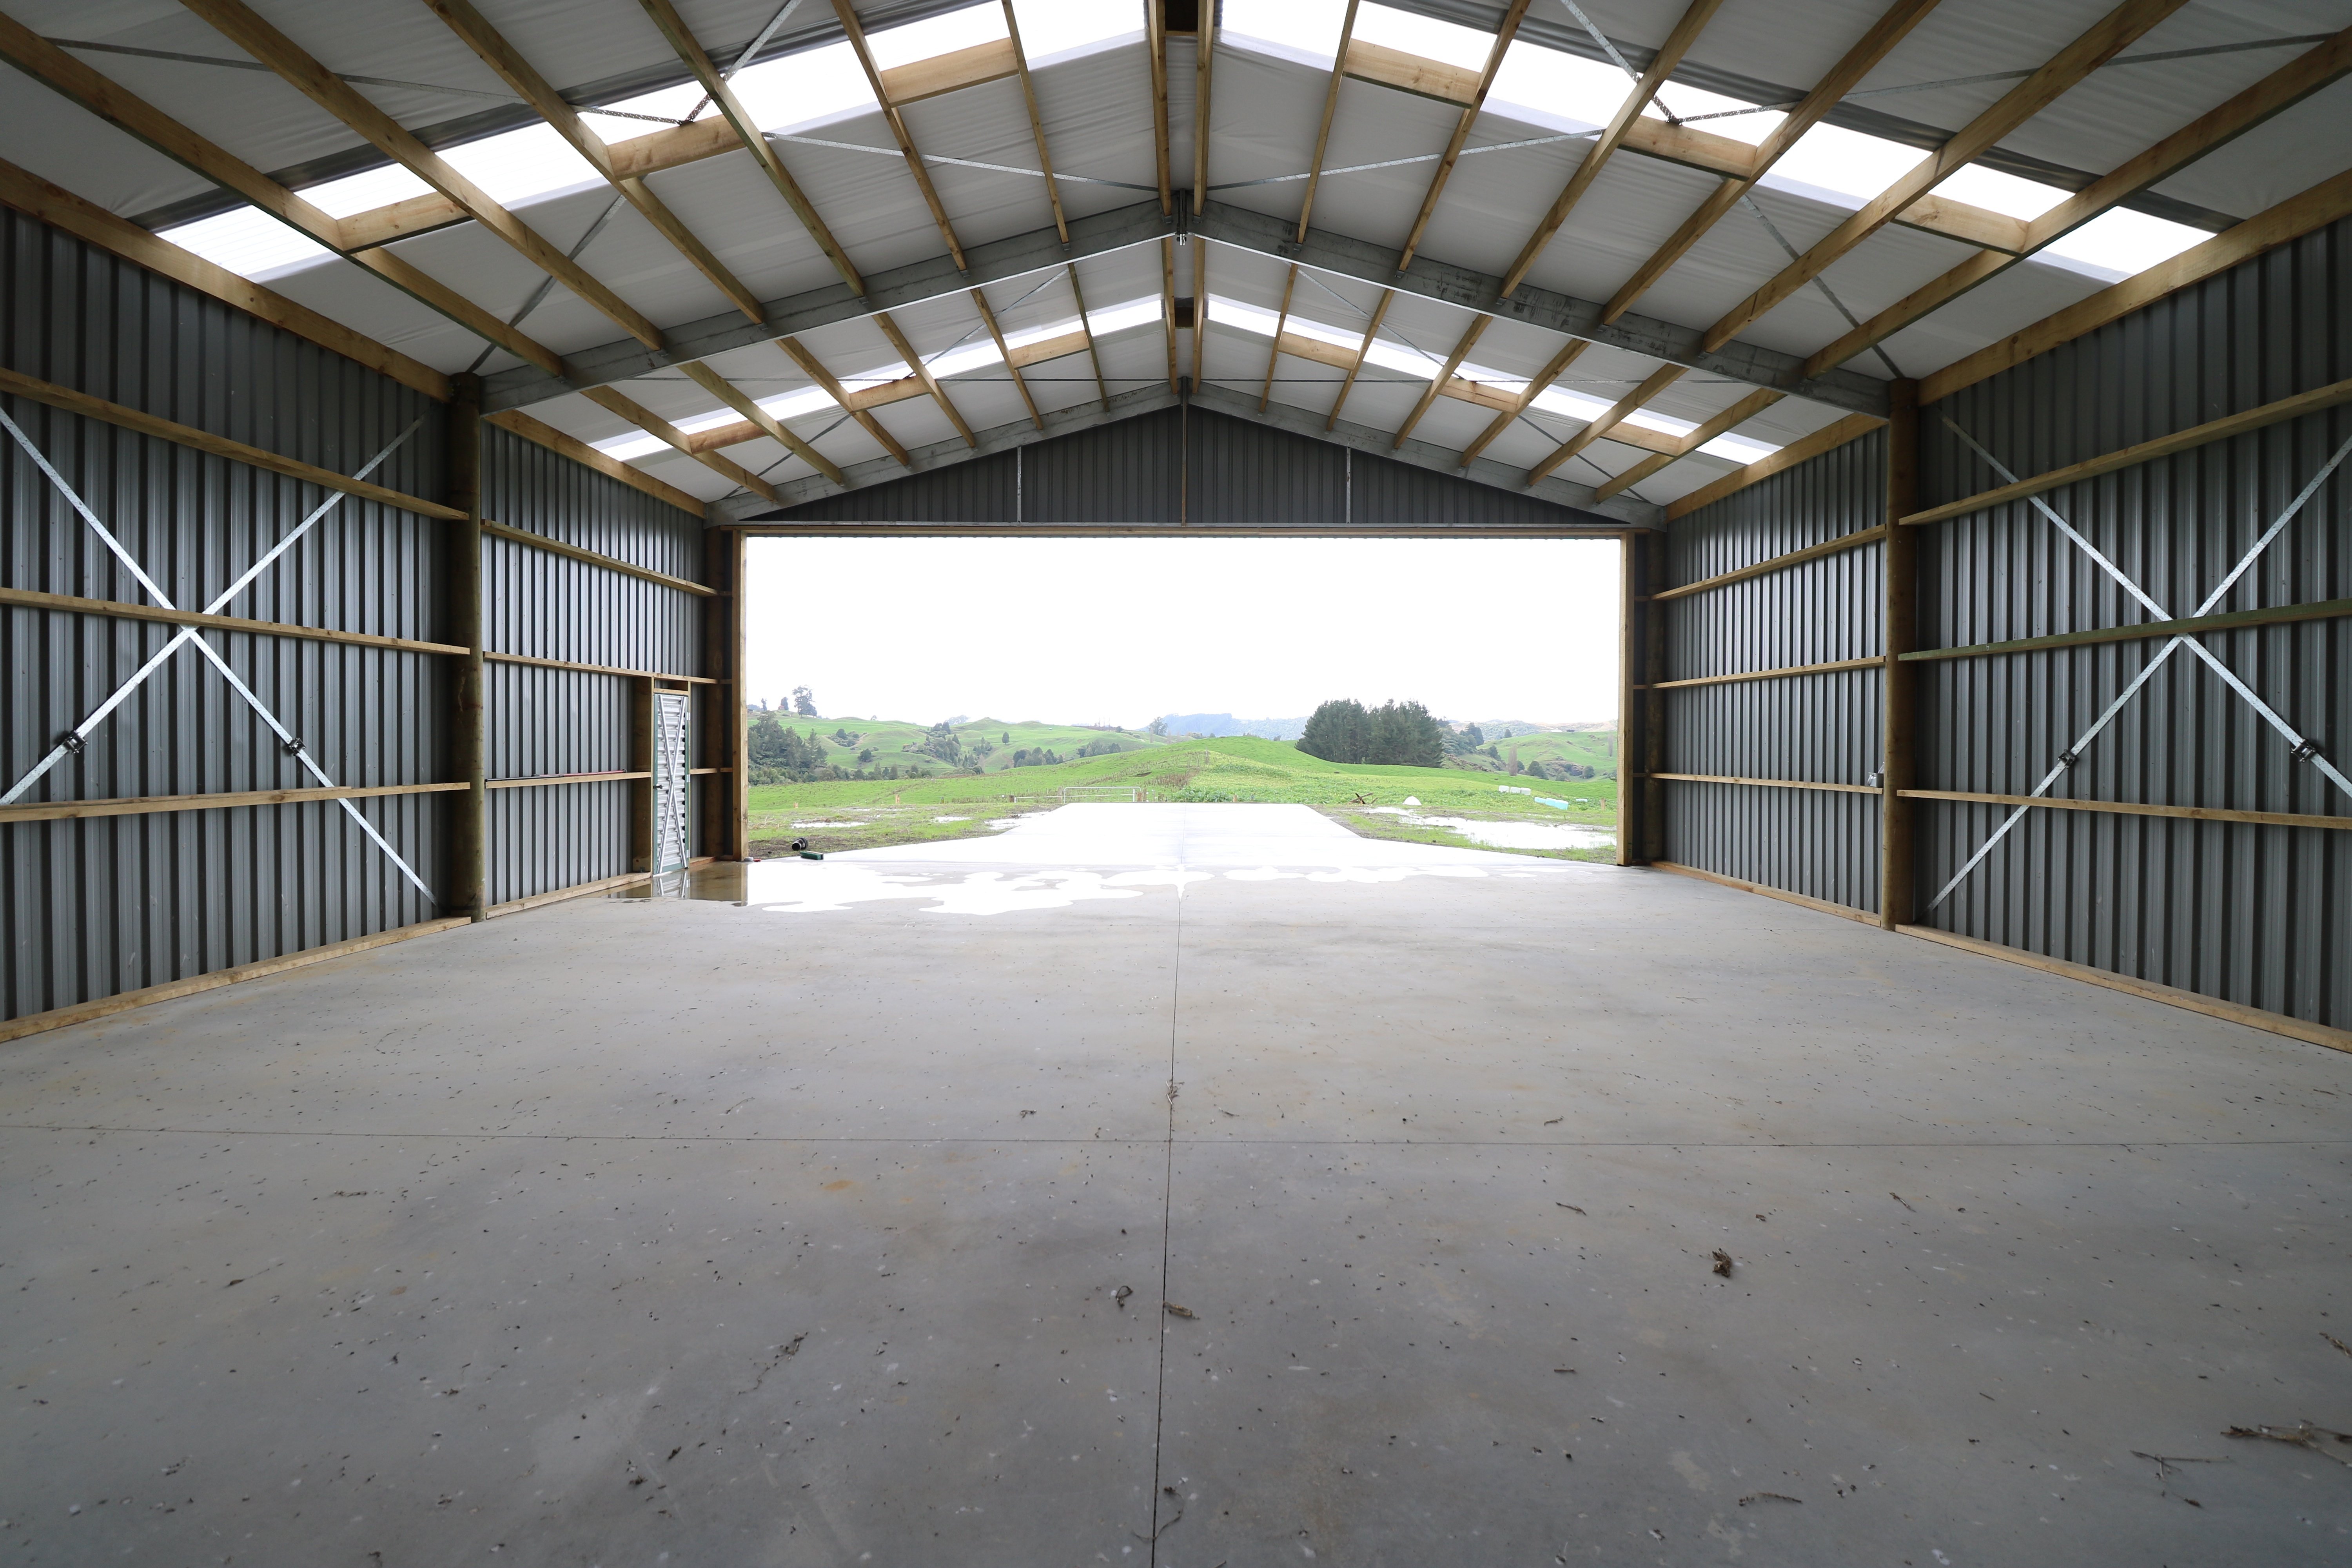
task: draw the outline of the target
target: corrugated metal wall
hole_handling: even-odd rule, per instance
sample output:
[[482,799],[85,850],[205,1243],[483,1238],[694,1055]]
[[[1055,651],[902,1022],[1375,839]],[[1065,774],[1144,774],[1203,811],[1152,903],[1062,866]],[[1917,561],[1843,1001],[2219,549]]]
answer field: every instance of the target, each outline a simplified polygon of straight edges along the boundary
[[[2033,809],[1927,921],[1947,930],[2340,1027],[2352,1026],[2352,832]],[[2016,473],[2032,475],[2352,376],[2352,224],[2336,224],[1922,410],[1922,503],[1952,501],[2001,482],[1945,423],[1958,425]],[[2339,408],[2053,492],[2047,501],[2172,616],[2189,616],[2352,431],[2352,410]],[[2184,648],[2171,658],[2053,791],[2084,798],[2344,816],[2352,803]],[[2026,794],[2165,644],[2159,640],[1927,664],[1922,687],[1921,786],[1972,793]],[[2019,503],[1932,527],[1921,545],[1922,646],[1958,646],[2157,619],[2033,507]],[[2201,643],[2343,768],[2352,762],[2352,626],[2329,619],[2204,636]],[[2213,612],[2352,597],[2352,474],[2339,468]],[[1924,905],[2009,815],[1999,805],[1921,803],[1919,871]]]
[[925,474],[912,475],[750,520],[767,521],[880,521],[961,523],[1264,525],[1283,528],[1539,528],[1608,522],[1536,499],[1200,407],[1163,408]]
[[[7,883],[5,1013],[20,1016],[368,934],[429,917],[436,911],[333,804],[307,804],[0,825],[0,870]],[[373,478],[391,489],[436,497],[443,488],[440,405],[364,368],[10,212],[0,211],[0,363],[31,375],[326,468],[352,472],[416,421],[422,425]],[[5,409],[177,605],[202,606],[327,497],[315,488],[26,401],[7,398]],[[437,730],[446,671],[430,656],[215,632],[208,638],[341,785],[430,782],[445,775]],[[26,797],[25,802],[274,789],[315,784],[194,649],[183,648]],[[434,637],[443,524],[347,497],[222,614],[411,637]],[[9,607],[0,612],[7,776],[12,784],[175,635],[165,626]],[[5,510],[9,587],[147,604],[147,595],[10,438],[0,433],[0,508]],[[359,807],[430,883],[442,858],[437,796],[365,800]]]
[[[1875,668],[1673,689],[1666,692],[1665,772],[1862,785],[1881,766],[1882,674]],[[1664,837],[1670,861],[1870,912],[1878,908],[1880,808],[1875,795],[1784,787],[1675,781],[1666,784]],[[1874,542],[1665,603],[1666,679],[1679,679],[1875,657],[1881,653],[1883,547]],[[1878,525],[1884,515],[1885,447],[1884,432],[1861,438],[1726,498],[1672,524],[1666,547],[1668,584],[1690,584]]]
[[[0,1013],[15,1018],[408,925],[441,914],[333,803],[306,803],[0,824],[0,868],[7,886]],[[346,474],[415,426],[372,479],[393,489],[437,500],[445,491],[445,406],[341,357],[15,214],[0,210],[0,363],[17,372]],[[14,397],[0,403],[177,605],[202,607],[328,497],[312,487]],[[444,780],[452,668],[440,657],[220,631],[205,635],[339,785],[418,784]],[[316,784],[194,648],[182,648],[23,799],[24,803],[268,790]],[[681,675],[703,673],[705,602],[696,595],[525,546],[491,539],[484,546],[485,643],[494,651]],[[446,640],[446,523],[346,497],[222,614],[425,640]],[[500,429],[484,429],[485,512],[491,520],[685,579],[702,576],[701,520]],[[0,607],[0,725],[12,784],[175,635],[152,622]],[[487,675],[491,778],[627,769],[631,760],[630,678],[491,663]],[[494,903],[629,871],[632,785],[610,783],[493,790],[488,847]],[[5,586],[145,605],[150,597],[6,434],[0,431],[0,519],[5,522]],[[455,795],[370,798],[358,807],[427,883],[439,889]],[[707,720],[714,689],[700,686],[697,707]]]
[[[493,537],[484,543],[484,644],[488,650],[677,676],[702,673],[704,600],[677,589]],[[701,521],[656,499],[495,426],[484,429],[483,476],[485,519],[688,581],[703,577]],[[489,777],[499,779],[626,770],[632,765],[632,678],[493,662],[487,667]],[[625,781],[495,789],[490,793],[489,900],[499,903],[629,872],[634,786]],[[708,688],[698,688],[698,721],[707,726]]]

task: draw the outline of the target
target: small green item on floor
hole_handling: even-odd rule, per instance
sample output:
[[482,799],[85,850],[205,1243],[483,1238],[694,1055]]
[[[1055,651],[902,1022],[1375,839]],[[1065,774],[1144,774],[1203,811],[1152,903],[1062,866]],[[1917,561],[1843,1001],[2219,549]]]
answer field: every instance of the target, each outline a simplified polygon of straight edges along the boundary
[[813,860],[821,860],[825,858],[822,852],[803,850],[798,852],[799,858]]

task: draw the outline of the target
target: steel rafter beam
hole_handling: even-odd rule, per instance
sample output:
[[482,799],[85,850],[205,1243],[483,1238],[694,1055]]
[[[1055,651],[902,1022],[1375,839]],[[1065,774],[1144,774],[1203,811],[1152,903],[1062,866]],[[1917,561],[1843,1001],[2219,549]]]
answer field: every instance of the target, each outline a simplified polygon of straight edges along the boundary
[[[1416,440],[1391,450],[1390,432],[1345,421],[1327,434],[1322,416],[1281,404],[1261,416],[1250,395],[1213,384],[1193,390],[1192,405],[1394,461],[1528,496],[1521,470],[1481,460],[1464,473],[1450,448]],[[1045,415],[1042,432],[1025,419],[982,430],[974,448],[950,439],[914,450],[910,466],[914,472],[928,472],[1036,444],[1042,440],[1180,405],[1181,400],[1156,383],[1116,396],[1106,410],[1087,405]],[[1626,529],[1663,527],[1664,510],[1623,496],[1596,502],[1591,488],[1552,479],[1533,490],[1533,498],[1574,510],[1557,531],[1498,529],[1499,533],[1541,532],[1620,534]],[[907,471],[883,458],[850,465],[845,486],[813,476],[777,486],[781,506],[791,507],[888,480]],[[712,504],[707,525],[759,527],[759,519],[778,506],[740,496]],[[868,524],[868,532],[982,531],[967,525]],[[813,523],[791,526],[797,531],[848,531],[857,525]],[[1023,531],[1018,525],[987,525],[998,531]],[[1345,530],[1299,530],[1339,534]],[[1244,531],[1269,531],[1261,525]]]
[[[1693,371],[1806,398],[1843,411],[1883,416],[1887,405],[1885,382],[1842,368],[1808,377],[1801,356],[1736,341],[1711,351],[1701,347],[1702,330],[1626,311],[1604,323],[1605,305],[1524,284],[1506,301],[1496,276],[1419,257],[1400,275],[1393,247],[1313,228],[1304,242],[1294,242],[1291,222],[1213,200],[1191,227],[1192,233],[1222,246],[1498,318],[1682,365]],[[864,300],[835,285],[764,303],[764,324],[754,328],[734,311],[665,329],[668,347],[658,353],[625,340],[565,355],[566,377],[521,367],[485,377],[485,409],[491,412],[529,405],[590,386],[633,379],[656,370],[841,321],[867,319],[878,309],[895,310],[1157,240],[1170,233],[1170,223],[1148,202],[1072,221],[1068,252],[1050,227],[971,247],[969,279],[943,255],[876,275]]]

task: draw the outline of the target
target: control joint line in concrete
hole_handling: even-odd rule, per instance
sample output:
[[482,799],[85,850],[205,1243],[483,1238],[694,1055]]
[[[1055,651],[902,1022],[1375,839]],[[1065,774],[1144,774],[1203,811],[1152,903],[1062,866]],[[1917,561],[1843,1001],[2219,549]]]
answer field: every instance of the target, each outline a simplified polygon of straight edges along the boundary
[[2352,1139],[2166,1139],[1905,1142],[1713,1142],[1703,1140],[1622,1140],[1259,1139],[1234,1137],[1168,1139],[1090,1138],[998,1138],[961,1135],[927,1137],[702,1134],[385,1131],[309,1129],[222,1129],[84,1124],[0,1123],[0,1131],[97,1132],[213,1137],[268,1137],[442,1140],[782,1144],[996,1145],[1145,1146],[1156,1141],[1177,1144],[1192,1147],[1415,1147],[1430,1149],[1557,1149],[1603,1148],[1731,1151],[1750,1150],[1960,1150],[2032,1148],[2199,1148],[2352,1146]]
[[1179,858],[1171,973],[1169,1072],[1166,1094],[1167,1129],[1163,1186],[1163,1226],[1159,1292],[1163,1307],[1158,1316],[1159,1338],[1155,1410],[1149,1568],[1156,1568],[1160,1523],[1162,1433],[1164,1415],[1165,1366],[1169,1325],[1169,1257],[1172,1214],[1173,1151],[1177,1141],[1174,1114],[1177,1092],[1176,1057],[1181,1000],[1181,928],[1183,903],[1182,861]]

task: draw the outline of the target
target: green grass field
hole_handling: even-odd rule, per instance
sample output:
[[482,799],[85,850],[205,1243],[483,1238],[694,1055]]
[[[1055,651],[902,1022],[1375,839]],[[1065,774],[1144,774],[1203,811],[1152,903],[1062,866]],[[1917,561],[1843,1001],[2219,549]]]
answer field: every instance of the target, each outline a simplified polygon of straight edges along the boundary
[[[926,726],[909,722],[776,715],[777,721],[804,737],[813,731],[824,742],[826,761],[846,771],[872,771],[889,764],[940,773],[951,772],[943,762],[905,749],[926,740]],[[968,752],[981,744],[995,748],[981,763],[988,774],[1012,772],[1014,752],[1045,749],[1067,758],[1089,743],[1109,741],[1130,752],[1169,743],[1145,733],[1024,721],[1005,721],[984,716],[953,726],[953,733]],[[872,762],[860,763],[860,752],[871,750]],[[836,737],[844,733],[851,738],[845,745]]]
[[[1419,812],[1477,820],[1613,825],[1617,787],[1611,778],[1523,784],[1487,772],[1329,763],[1304,754],[1288,742],[1240,737],[1157,744],[1148,750],[1050,766],[898,781],[840,781],[756,786],[749,792],[755,853],[780,853],[792,837],[806,837],[814,850],[834,851],[992,834],[1024,812],[1058,806],[1063,788],[1119,786],[1140,789],[1153,801],[1299,804],[1314,806],[1368,836],[1476,847],[1447,829],[1412,824],[1371,809],[1417,800]],[[1576,762],[1593,754],[1613,763],[1613,731],[1570,731],[1589,751],[1568,755]],[[1525,852],[1574,859],[1614,858],[1611,850],[1541,850]],[[802,721],[800,728],[843,726],[857,733],[853,721]],[[996,725],[996,733],[1044,731],[1052,727]],[[1536,795],[1568,802],[1567,811],[1538,804]],[[1496,786],[1507,783],[1534,790],[1534,795],[1509,794]],[[921,733],[915,726],[898,726],[911,737]]]

